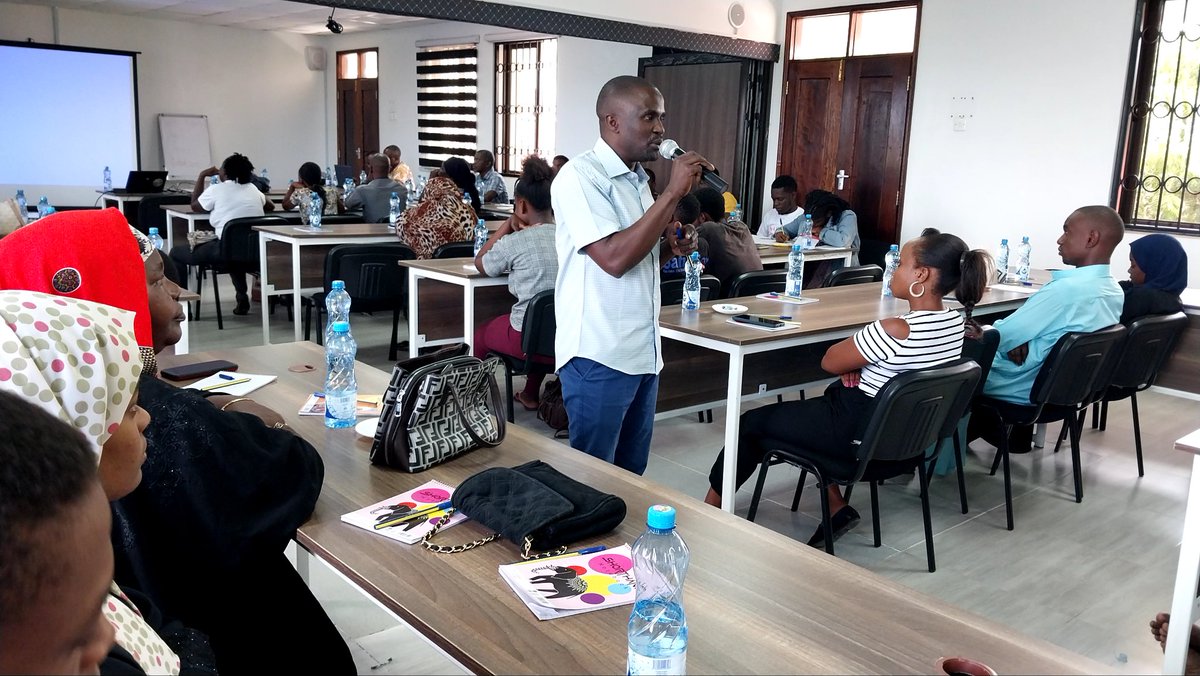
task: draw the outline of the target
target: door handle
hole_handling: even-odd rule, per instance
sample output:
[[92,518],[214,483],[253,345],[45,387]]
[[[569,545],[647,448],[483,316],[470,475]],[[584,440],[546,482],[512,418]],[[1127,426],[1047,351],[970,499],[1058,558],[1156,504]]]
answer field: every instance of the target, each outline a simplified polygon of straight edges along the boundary
[[837,183],[837,190],[844,190],[844,181],[851,176],[846,173],[844,169],[839,169],[838,173],[835,176]]
[[357,147],[355,151],[356,155],[356,159],[361,159],[361,147]]

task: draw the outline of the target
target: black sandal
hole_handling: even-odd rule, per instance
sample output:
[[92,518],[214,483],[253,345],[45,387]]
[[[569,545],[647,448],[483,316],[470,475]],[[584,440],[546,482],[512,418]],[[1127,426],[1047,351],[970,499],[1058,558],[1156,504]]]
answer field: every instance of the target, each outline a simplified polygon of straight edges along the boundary
[[[833,532],[833,538],[835,542],[858,523],[861,518],[859,514],[853,507],[846,505],[831,517],[831,528]],[[806,544],[810,546],[824,548],[824,530],[823,525],[818,527],[816,531]]]

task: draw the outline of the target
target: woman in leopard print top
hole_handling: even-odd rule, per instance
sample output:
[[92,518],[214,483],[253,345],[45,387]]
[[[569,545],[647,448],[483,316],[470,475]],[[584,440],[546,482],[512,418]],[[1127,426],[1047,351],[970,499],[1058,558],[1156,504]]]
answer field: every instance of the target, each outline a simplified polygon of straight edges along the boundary
[[401,241],[413,249],[419,259],[429,259],[437,248],[446,243],[472,240],[473,230],[477,218],[474,210],[463,202],[461,194],[453,181],[445,176],[429,179],[420,202],[406,212],[403,224],[398,230]]

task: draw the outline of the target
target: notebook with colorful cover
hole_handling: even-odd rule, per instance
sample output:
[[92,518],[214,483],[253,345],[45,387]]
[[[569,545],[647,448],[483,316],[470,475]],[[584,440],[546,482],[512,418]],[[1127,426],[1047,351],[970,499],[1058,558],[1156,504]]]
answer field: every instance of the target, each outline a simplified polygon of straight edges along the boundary
[[631,604],[635,601],[636,589],[632,566],[631,546],[627,545],[588,554],[571,554],[538,560],[518,562],[499,566],[501,576],[534,614],[542,620],[568,616],[600,609]]
[[340,519],[350,524],[407,544],[416,544],[437,524],[445,521],[443,528],[451,527],[468,519],[465,515],[452,509],[448,503],[455,488],[437,481],[430,481],[412,490],[344,515]]

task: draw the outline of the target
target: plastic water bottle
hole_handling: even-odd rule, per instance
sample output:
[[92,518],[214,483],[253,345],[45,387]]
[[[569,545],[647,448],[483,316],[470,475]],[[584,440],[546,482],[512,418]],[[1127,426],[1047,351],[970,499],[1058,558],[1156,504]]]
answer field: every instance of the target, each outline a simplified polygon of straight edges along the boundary
[[363,185],[367,183],[367,173],[365,170],[361,170],[359,176],[359,185]]
[[1022,238],[1022,242],[1017,246],[1017,269],[1016,273],[1019,281],[1027,284],[1030,280],[1030,269],[1031,249],[1028,236]]
[[352,178],[348,177],[344,179],[342,188],[343,190],[343,196],[347,197],[354,193],[355,187],[354,182]]
[[325,185],[330,186],[336,186],[334,174],[330,166],[327,165],[325,173]]
[[103,191],[108,192],[112,190],[112,176],[111,171],[109,166],[105,166],[103,172]]
[[892,244],[885,256],[885,271],[884,269],[881,297],[892,297],[893,295],[890,286],[891,281],[895,272],[898,268],[900,263],[900,254],[898,245]]
[[215,186],[219,184],[220,180],[218,175],[213,175],[210,181],[210,185]]
[[349,331],[349,322],[340,321],[332,324],[332,334],[326,342],[326,353],[327,375],[325,385],[325,427],[338,428],[352,427],[356,421],[357,386],[354,369],[357,346]]
[[472,204],[469,192],[464,190],[463,195],[463,203],[468,207],[472,207]]
[[477,256],[486,243],[490,233],[483,218],[478,218],[474,230],[474,254]]
[[694,251],[686,258],[685,267],[685,277],[683,291],[682,305],[684,310],[699,310],[701,287],[700,283],[701,269],[700,255],[698,251]]
[[798,239],[792,246],[791,251],[788,257],[788,266],[786,280],[786,295],[797,298],[802,297],[802,291],[804,272],[804,257],[803,246]]
[[262,181],[269,187],[270,182],[269,177],[268,171],[266,168],[262,168],[259,175]]
[[813,235],[814,226],[811,214],[805,213],[803,222],[799,234],[803,238],[802,242],[806,249],[816,245],[811,242]]
[[331,285],[331,290],[325,301],[328,318],[324,336],[327,343],[333,337],[333,327],[335,323],[342,322],[349,323],[349,315],[351,304],[351,298],[345,288],[344,280],[332,280]]
[[392,192],[389,201],[389,228],[393,230],[397,228],[401,207],[399,198],[397,192]]
[[1010,252],[1008,244],[1008,240],[1005,238],[1001,240],[999,252],[996,258],[997,278],[998,282],[1003,283],[1007,277]]
[[632,545],[633,568],[637,586],[636,599],[627,627],[628,650],[627,673],[632,676],[644,674],[664,675],[685,673],[688,629],[682,602],[682,588],[690,559],[689,549],[675,530],[676,509],[666,505],[655,505],[648,508],[647,529]]
[[164,248],[164,241],[160,235],[157,227],[150,227],[149,230],[148,237],[153,247],[161,252]]
[[735,207],[730,213],[730,221],[742,221],[742,210],[740,202],[735,202]]
[[47,196],[43,195],[40,198],[37,204],[37,210],[39,219],[51,214],[56,210],[49,204]]
[[27,201],[23,189],[18,189],[16,192],[15,199],[20,209],[22,217],[27,216]]
[[426,187],[427,181],[426,176],[421,176],[418,182],[417,189],[417,194],[418,200],[422,197]]
[[322,228],[323,206],[323,201],[318,191],[312,191],[307,208],[308,216],[308,224],[310,228],[315,230]]

